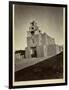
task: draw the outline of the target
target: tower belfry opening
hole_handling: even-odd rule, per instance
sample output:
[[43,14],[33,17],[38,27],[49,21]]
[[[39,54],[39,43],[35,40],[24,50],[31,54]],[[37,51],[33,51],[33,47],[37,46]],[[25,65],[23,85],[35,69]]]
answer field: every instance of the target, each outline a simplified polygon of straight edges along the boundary
[[39,33],[39,29],[36,22],[34,21],[33,20],[30,24],[30,26],[29,30],[32,36],[33,35],[34,35],[37,30]]

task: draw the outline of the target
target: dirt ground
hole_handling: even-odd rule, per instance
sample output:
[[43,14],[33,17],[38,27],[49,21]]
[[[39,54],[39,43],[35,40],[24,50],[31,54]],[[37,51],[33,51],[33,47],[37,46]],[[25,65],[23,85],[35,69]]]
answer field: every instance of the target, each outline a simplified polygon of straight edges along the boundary
[[39,80],[52,79],[56,79],[63,78],[63,53],[61,53],[57,55],[48,59],[34,65],[28,67],[19,71],[15,72],[15,81],[26,81],[35,80]]

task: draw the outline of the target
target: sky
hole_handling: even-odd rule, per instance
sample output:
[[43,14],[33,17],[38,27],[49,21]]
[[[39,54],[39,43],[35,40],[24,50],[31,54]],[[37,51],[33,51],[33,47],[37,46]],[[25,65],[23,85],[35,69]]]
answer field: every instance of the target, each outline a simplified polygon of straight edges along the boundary
[[42,6],[37,6],[21,5],[15,5],[14,10],[14,36],[15,50],[24,50],[25,48],[26,46],[27,48],[27,39],[26,41],[27,34],[27,30],[28,32],[30,25],[30,21],[31,23],[34,19],[36,21],[38,26],[39,26],[39,29],[43,32],[45,32],[50,36],[55,39],[56,44],[62,45],[63,43],[63,9],[62,7],[58,7]]

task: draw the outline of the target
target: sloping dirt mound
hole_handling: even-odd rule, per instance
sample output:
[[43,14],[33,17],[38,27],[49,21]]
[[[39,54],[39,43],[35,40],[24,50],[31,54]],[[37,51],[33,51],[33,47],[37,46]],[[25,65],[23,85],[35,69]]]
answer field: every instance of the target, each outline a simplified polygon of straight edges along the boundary
[[28,67],[19,71],[15,72],[15,81],[24,81],[37,80],[50,79],[56,79],[63,78],[63,52],[55,56],[45,60],[41,62],[34,65]]

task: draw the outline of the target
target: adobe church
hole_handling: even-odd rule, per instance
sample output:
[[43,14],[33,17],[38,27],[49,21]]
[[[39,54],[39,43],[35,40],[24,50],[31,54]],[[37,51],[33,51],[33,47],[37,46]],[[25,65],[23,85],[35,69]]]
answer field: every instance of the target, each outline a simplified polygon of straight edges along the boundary
[[59,50],[58,45],[57,47],[58,49],[56,49],[55,39],[49,36],[45,33],[42,33],[40,29],[39,31],[39,29],[36,22],[34,21],[33,20],[30,24],[29,31],[27,31],[27,47],[25,49],[25,57],[28,58],[33,58],[46,57],[53,56],[57,54],[57,50],[59,53],[59,51],[58,48]]

